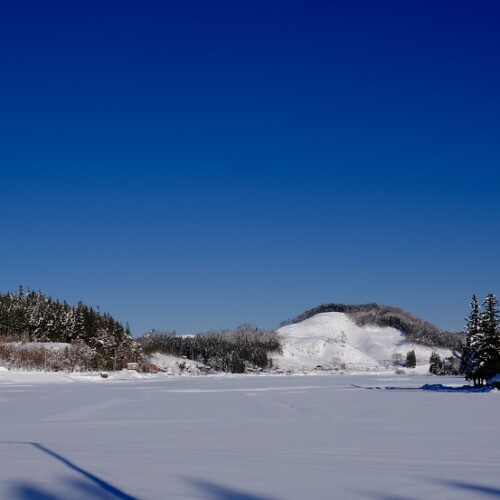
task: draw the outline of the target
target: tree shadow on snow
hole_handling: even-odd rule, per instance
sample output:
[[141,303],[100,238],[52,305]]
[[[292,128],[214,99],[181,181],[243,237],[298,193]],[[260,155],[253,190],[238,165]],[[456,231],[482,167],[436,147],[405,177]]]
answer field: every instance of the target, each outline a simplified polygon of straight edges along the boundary
[[[15,500],[67,500],[67,496],[63,496],[62,494],[54,494],[38,486],[27,484],[17,484],[11,491],[10,499]],[[75,480],[67,480],[65,485],[69,485],[70,493],[78,498],[82,498],[106,500],[114,500],[117,498],[115,495],[107,493],[100,488],[85,481]]]
[[467,491],[475,495],[473,496],[479,495],[492,498],[500,498],[500,488],[491,487],[451,480],[437,479],[433,482],[450,487]]
[[[432,478],[430,481],[450,489],[458,489],[468,493],[470,498],[500,498],[500,489],[498,488],[491,487],[451,480],[436,479]],[[385,493],[363,492],[363,497],[371,498],[375,500],[417,500],[410,497],[402,496]]]
[[441,392],[464,393],[483,393],[492,391],[497,389],[491,386],[485,386],[475,387],[470,385],[456,386],[445,386],[441,384],[426,384],[420,387],[407,387],[387,386],[383,387],[377,386],[362,386],[351,384],[352,387],[360,389],[371,390],[403,391],[426,391]]
[[[37,442],[4,442],[4,444],[21,444],[30,446],[40,451],[63,464],[68,468],[82,476],[87,480],[68,480],[67,482],[75,492],[84,493],[90,498],[94,498],[118,500],[137,500],[135,497],[131,496],[102,479],[80,467],[63,456]],[[22,483],[14,487],[12,499],[19,500],[65,500],[36,486]]]
[[209,500],[273,500],[268,496],[260,496],[248,493],[207,481],[195,479],[189,479],[188,482],[195,485],[203,493],[203,497]]
[[426,384],[420,388],[421,390],[441,392],[455,392],[478,393],[485,393],[497,390],[493,387],[488,385],[476,387],[468,385],[459,386],[453,387],[448,386],[444,386],[441,384]]
[[22,484],[13,488],[11,493],[13,499],[18,500],[63,500],[59,497],[57,497],[52,494],[45,491],[38,487],[26,484]]
[[415,387],[395,387],[387,386],[383,387],[379,386],[360,386],[355,384],[351,384],[351,387],[358,388],[356,389],[373,390],[390,390],[411,391],[416,391],[421,390],[421,388]]

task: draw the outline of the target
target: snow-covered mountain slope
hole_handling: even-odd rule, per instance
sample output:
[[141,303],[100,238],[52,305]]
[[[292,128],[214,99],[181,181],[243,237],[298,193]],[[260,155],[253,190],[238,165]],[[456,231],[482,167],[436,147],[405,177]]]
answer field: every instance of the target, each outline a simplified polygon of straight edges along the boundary
[[408,351],[414,350],[417,358],[417,368],[427,366],[431,352],[435,350],[442,357],[452,356],[452,352],[446,349],[438,349],[406,342],[404,336],[399,330],[389,327],[359,327],[343,313],[332,312],[318,314],[299,323],[285,326],[277,330],[283,346],[282,355],[273,357],[274,366],[286,370],[311,370],[318,366],[328,369],[373,369],[392,366],[394,354],[400,354],[404,362]]

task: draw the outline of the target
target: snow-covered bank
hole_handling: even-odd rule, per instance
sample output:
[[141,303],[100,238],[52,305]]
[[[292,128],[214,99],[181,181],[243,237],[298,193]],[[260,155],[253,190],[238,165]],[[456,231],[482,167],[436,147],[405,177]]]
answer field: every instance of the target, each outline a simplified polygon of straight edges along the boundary
[[117,372],[108,372],[108,378],[104,379],[99,372],[54,372],[32,371],[0,370],[0,387],[4,385],[35,384],[57,384],[72,383],[80,381],[95,382],[108,382],[122,380],[135,380],[139,379],[152,378],[150,374],[141,374],[135,371],[125,370]]

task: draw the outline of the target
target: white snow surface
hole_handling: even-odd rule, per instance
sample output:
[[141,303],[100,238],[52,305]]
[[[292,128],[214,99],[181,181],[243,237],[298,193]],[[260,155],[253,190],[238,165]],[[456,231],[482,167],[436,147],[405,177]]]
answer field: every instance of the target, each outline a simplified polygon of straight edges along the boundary
[[[317,374],[313,375],[167,376],[163,374],[130,378],[126,370],[102,379],[95,375],[0,372],[0,498],[8,500],[173,499],[189,500],[279,500],[330,499],[414,500],[418,499],[463,500],[500,497],[500,434],[498,430],[499,391],[472,393],[460,390],[464,378],[421,376]],[[432,389],[437,382],[450,389],[422,390],[423,385]]]
[[415,371],[424,373],[428,371],[429,357],[434,349],[442,357],[450,357],[453,353],[446,349],[435,349],[417,344],[406,342],[402,333],[394,328],[369,326],[359,327],[343,313],[331,312],[318,314],[299,323],[288,325],[277,330],[283,345],[283,354],[273,357],[274,365],[284,370],[297,371],[303,370],[307,371],[319,366],[325,369],[332,369],[344,367],[351,370],[375,370],[392,365],[392,356],[398,352],[404,361],[409,350],[414,350],[417,358],[417,367]]

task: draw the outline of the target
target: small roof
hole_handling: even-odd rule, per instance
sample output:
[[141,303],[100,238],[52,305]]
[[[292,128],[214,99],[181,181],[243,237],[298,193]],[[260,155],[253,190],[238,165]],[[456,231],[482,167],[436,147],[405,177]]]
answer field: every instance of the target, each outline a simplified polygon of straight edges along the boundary
[[500,373],[498,374],[497,374],[488,380],[488,383],[496,382],[500,382]]

